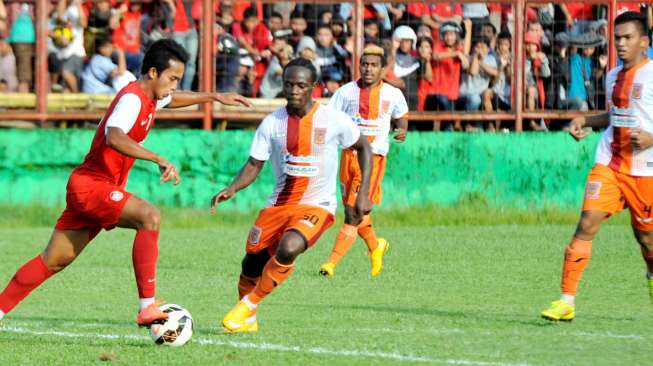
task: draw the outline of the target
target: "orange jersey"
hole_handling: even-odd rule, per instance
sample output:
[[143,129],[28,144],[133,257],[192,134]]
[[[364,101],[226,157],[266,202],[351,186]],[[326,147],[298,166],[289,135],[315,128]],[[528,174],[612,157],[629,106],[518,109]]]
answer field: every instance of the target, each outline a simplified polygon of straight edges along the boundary
[[336,193],[336,186],[338,170],[338,147],[348,148],[358,141],[360,133],[351,118],[345,114],[315,102],[310,112],[302,118],[289,116],[285,106],[268,115],[257,129],[249,155],[256,160],[264,161],[271,160],[274,175],[276,180],[275,189],[269,200],[269,207],[278,206],[307,205],[321,207],[333,214],[337,208]]
[[638,128],[653,134],[653,63],[648,57],[645,60],[627,70],[620,66],[610,71],[606,78],[606,99],[610,104],[610,125],[603,134],[596,153],[596,163],[608,166],[617,172],[634,176],[653,176],[653,148],[641,150],[633,149],[630,139],[632,130]]

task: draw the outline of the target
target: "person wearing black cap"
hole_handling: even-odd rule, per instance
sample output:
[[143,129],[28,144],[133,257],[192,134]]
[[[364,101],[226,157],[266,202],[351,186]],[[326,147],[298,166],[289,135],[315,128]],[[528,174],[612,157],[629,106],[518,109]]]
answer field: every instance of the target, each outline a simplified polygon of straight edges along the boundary
[[559,32],[554,39],[554,47],[553,54],[549,55],[549,62],[551,70],[551,76],[547,81],[547,97],[545,100],[546,109],[580,109],[580,105],[570,105],[570,101],[567,97],[567,93],[569,82],[569,57],[568,53],[569,41],[569,35],[565,32]]
[[599,55],[598,63],[592,59],[597,47],[601,46],[605,41],[601,36],[593,32],[587,32],[579,36],[571,39],[571,45],[579,49],[580,51],[570,56],[570,81],[568,91],[568,99],[573,100],[580,104],[580,110],[595,109],[595,91],[596,85],[595,80],[601,77],[605,71],[607,64],[607,55]]

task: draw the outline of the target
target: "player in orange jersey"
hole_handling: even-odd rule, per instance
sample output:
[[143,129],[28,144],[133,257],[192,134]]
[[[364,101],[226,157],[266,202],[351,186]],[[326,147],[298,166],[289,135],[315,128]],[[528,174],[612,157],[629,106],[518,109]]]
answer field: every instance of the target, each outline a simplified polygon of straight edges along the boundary
[[561,284],[562,296],[541,314],[545,319],[571,321],[575,316],[574,301],[579,281],[591,257],[592,242],[602,222],[625,207],[630,209],[632,227],[648,269],[647,275],[650,297],[653,302],[653,218],[652,214],[653,196],[653,62],[646,55],[649,43],[646,16],[635,12],[625,12],[615,19],[615,41],[617,52],[624,64],[610,71],[606,78],[606,99],[609,103],[610,111],[596,116],[575,118],[570,124],[570,134],[578,140],[588,136],[585,128],[598,127],[607,127],[597,148],[595,164],[588,176],[582,213],[574,235],[565,252]]
[[109,230],[118,227],[134,229],[136,233],[132,250],[133,264],[139,295],[140,310],[136,322],[142,327],[167,318],[167,314],[158,309],[155,302],[156,276],[160,214],[156,207],[125,190],[130,170],[137,159],[154,162],[160,169],[162,182],[172,181],[176,186],[181,180],[175,166],[166,159],[141,145],[154,125],[155,112],[164,107],[176,108],[200,103],[217,101],[226,104],[252,106],[245,98],[236,94],[220,94],[184,92],[174,93],[183,74],[188,55],[180,45],[171,40],[159,40],[150,46],[144,57],[141,79],[125,86],[116,96],[99,124],[89,152],[83,163],[74,169],[68,182],[66,196],[66,207],[56,224],[53,233],[45,250],[20,268],[0,295],[0,319],[43,282],[72,263],[87,245],[102,229]]
[[316,79],[316,70],[311,62],[302,58],[291,61],[283,70],[283,89],[288,105],[268,115],[257,129],[251,148],[249,158],[231,185],[214,196],[211,203],[212,211],[218,203],[230,199],[239,191],[253,182],[267,160],[271,160],[276,185],[265,209],[261,210],[248,236],[238,287],[240,301],[224,318],[222,324],[226,332],[252,332],[258,330],[256,311],[261,301],[289,276],[294,269],[296,258],[315,243],[323,232],[332,225],[336,208],[337,153],[339,147],[356,149],[362,172],[361,194],[356,201],[354,206],[354,219],[360,222],[364,212],[369,211],[371,205],[368,196],[371,166],[371,151],[368,141],[360,132],[350,117],[341,112],[315,102],[311,98]]
[[[384,82],[382,78],[386,60],[383,49],[377,46],[369,46],[364,49],[360,62],[361,78],[342,86],[331,99],[329,105],[352,116],[362,134],[368,138],[372,147],[373,157],[372,178],[370,190],[370,198],[373,204],[380,204],[382,194],[381,183],[385,172],[386,158],[389,148],[389,136],[392,125],[396,126],[394,138],[397,142],[404,142],[406,137],[408,107],[402,91]],[[390,245],[384,238],[377,238],[370,214],[366,214],[360,224],[356,224],[354,218],[354,203],[359,193],[361,174],[356,159],[356,152],[351,149],[343,150],[341,158],[340,177],[342,197],[345,208],[345,222],[338,234],[330,256],[326,262],[321,265],[319,273],[328,277],[334,277],[336,266],[352,245],[358,235],[362,237],[367,245],[371,263],[371,275],[376,276],[381,272],[383,257]]]

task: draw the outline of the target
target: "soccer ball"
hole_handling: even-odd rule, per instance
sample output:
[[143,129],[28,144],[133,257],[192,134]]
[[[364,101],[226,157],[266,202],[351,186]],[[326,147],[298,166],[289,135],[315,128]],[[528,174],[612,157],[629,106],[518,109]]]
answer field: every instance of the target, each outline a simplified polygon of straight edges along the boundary
[[167,321],[162,324],[153,324],[150,328],[151,337],[157,345],[163,345],[177,347],[184,345],[191,339],[193,332],[193,322],[191,314],[186,309],[179,305],[173,304],[165,304],[158,307],[164,312],[168,313],[169,317]]

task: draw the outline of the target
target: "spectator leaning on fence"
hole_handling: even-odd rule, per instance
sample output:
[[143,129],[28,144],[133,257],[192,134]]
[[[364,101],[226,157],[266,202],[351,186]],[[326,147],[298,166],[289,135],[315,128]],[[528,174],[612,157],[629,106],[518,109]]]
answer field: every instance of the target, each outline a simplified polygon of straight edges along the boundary
[[[497,73],[491,83],[491,87],[487,89],[483,92],[483,110],[489,112],[496,110],[499,111],[507,111],[511,110],[511,84],[513,72],[512,55],[511,48],[512,42],[510,33],[506,32],[501,32],[497,37],[497,45],[494,56],[497,61]],[[492,131],[496,130],[500,130],[501,121],[498,120],[493,122],[488,123],[488,130]]]
[[[126,58],[127,70],[136,75],[140,74],[140,71],[144,55],[141,49],[141,34],[142,6],[142,0],[129,0],[128,5],[123,4],[117,11],[118,26],[114,29],[112,38],[115,46],[123,50]],[[162,8],[167,5],[161,4]]]
[[395,60],[394,67],[394,74],[403,80],[405,87],[404,93],[410,109],[415,111],[417,108],[418,74],[420,64],[419,60],[413,54],[417,46],[417,36],[411,27],[403,25],[396,28],[392,36]]
[[15,59],[16,65],[16,76],[18,80],[18,84],[17,91],[23,93],[29,92],[32,86],[33,78],[33,64],[35,53],[36,34],[34,24],[30,12],[30,6],[24,2],[20,7],[20,12],[11,26],[8,41],[11,45]]
[[[472,53],[469,57],[469,68],[463,73],[460,89],[460,96],[459,103],[461,108],[466,111],[477,111],[481,108],[482,101],[481,97],[484,91],[488,89],[492,79],[498,76],[497,64],[495,56],[489,54],[490,46],[490,39],[487,37],[480,37],[474,41],[473,49]],[[468,125],[468,130],[477,129],[482,129],[482,123],[476,123],[472,125]]]
[[548,81],[545,105],[547,109],[562,109],[581,110],[581,104],[576,100],[568,97],[570,75],[569,54],[569,37],[566,32],[562,32],[555,35],[554,42],[553,53],[548,56],[551,70],[551,76]]
[[[540,36],[536,33],[531,31],[526,33],[524,37],[526,52],[524,71],[525,76],[526,98],[526,110],[533,111],[537,108],[543,109],[545,104],[545,99],[544,78],[550,77],[551,73],[549,66],[548,59],[545,54],[541,52],[540,43]],[[546,127],[532,119],[527,127],[533,130],[542,130]]]
[[570,57],[570,81],[568,93],[568,97],[572,102],[573,105],[577,106],[581,110],[595,109],[596,85],[594,80],[602,76],[607,65],[607,55],[599,55],[598,64],[594,62],[593,57],[597,47],[601,46],[604,42],[603,38],[597,34],[592,32],[588,32],[571,39],[572,45],[579,50]]
[[[126,61],[124,51],[114,47],[110,37],[106,36],[95,37],[95,51],[84,71],[81,76],[82,84],[82,90],[84,93],[99,94],[114,94],[118,92],[131,81],[135,81],[136,77],[126,69]],[[112,60],[113,54],[118,61],[116,65]]]

